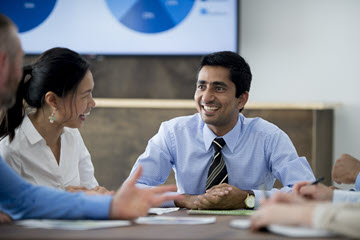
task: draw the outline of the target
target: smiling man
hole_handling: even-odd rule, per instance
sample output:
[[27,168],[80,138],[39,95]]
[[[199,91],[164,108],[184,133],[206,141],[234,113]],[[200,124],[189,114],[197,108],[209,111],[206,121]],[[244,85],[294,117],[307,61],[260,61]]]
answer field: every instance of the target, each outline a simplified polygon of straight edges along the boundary
[[200,64],[194,98],[196,103],[198,113],[194,115],[175,118],[162,124],[158,132],[148,143],[146,150],[138,159],[132,170],[132,174],[140,163],[144,167],[144,173],[138,181],[139,185],[156,186],[165,182],[171,170],[174,169],[178,191],[184,195],[184,199],[175,202],[176,206],[194,209],[228,209],[253,208],[257,206],[260,198],[265,194],[258,188],[265,188],[269,195],[278,190],[272,187],[277,178],[283,185],[282,191],[291,191],[293,184],[304,180],[311,181],[315,179],[307,160],[303,157],[299,157],[290,139],[284,132],[274,125],[260,118],[245,118],[241,113],[248,100],[252,75],[249,66],[241,56],[232,52],[216,52],[203,57]]

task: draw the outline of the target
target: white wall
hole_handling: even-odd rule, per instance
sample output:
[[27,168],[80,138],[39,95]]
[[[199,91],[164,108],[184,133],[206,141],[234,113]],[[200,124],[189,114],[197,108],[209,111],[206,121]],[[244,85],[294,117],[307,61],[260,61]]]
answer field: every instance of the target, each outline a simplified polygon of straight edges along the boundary
[[313,101],[330,102],[340,102],[344,105],[335,111],[334,142],[333,162],[343,153],[348,153],[360,159],[360,36],[360,1],[354,0],[242,0],[240,6],[240,53],[250,64],[253,74],[253,82],[250,94],[250,101],[309,102]]

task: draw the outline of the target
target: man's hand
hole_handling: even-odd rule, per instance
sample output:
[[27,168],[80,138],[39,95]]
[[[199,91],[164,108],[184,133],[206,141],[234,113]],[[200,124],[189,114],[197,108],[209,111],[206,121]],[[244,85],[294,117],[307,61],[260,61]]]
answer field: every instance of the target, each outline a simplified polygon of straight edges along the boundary
[[142,171],[142,167],[140,165],[137,170],[133,174],[119,189],[115,194],[111,204],[110,211],[110,219],[131,219],[142,216],[146,215],[149,209],[149,208],[161,205],[164,202],[172,200],[180,200],[184,198],[180,195],[169,195],[163,194],[169,191],[176,191],[176,187],[175,185],[150,188],[138,188],[135,186],[136,182],[141,175]]
[[[232,187],[226,187],[218,185],[207,190],[205,194],[199,195],[193,195],[183,194],[184,199],[179,201],[175,201],[175,205],[178,207],[192,209],[199,209],[199,199],[203,199],[203,201],[207,201],[206,198],[208,197],[212,199],[216,198],[220,198],[228,194],[232,189]],[[206,193],[210,193],[210,191],[212,195],[215,195],[213,197]]]
[[332,170],[332,177],[335,182],[339,184],[343,183],[348,184],[354,184],[358,175],[360,171],[360,161],[351,156],[347,154],[343,154],[340,158],[336,160],[335,164]]
[[320,183],[318,184],[313,185],[309,185],[310,182],[300,182],[295,184],[293,188],[293,192],[295,195],[299,195],[306,198],[310,200],[325,201],[332,201],[333,197],[333,193],[334,189],[330,187],[328,187]]
[[0,212],[0,224],[9,223],[11,223],[12,220],[10,216],[6,214],[1,211]]
[[200,195],[193,195],[183,194],[183,199],[174,201],[175,205],[176,206],[181,208],[194,209],[198,209],[197,205],[195,203],[196,200],[197,202],[198,196],[202,196]]
[[245,208],[245,204],[244,201],[248,194],[248,192],[235,187],[228,184],[221,184],[217,185],[206,191],[206,193],[202,195],[199,195],[197,201],[195,201],[195,204],[198,209],[234,209]]

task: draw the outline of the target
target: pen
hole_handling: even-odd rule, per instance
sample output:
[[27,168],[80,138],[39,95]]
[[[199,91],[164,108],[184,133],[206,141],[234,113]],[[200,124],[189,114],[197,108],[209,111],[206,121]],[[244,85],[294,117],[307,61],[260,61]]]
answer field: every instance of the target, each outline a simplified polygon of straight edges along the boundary
[[313,182],[308,185],[315,185],[321,182],[326,178],[323,177],[321,177],[317,179]]

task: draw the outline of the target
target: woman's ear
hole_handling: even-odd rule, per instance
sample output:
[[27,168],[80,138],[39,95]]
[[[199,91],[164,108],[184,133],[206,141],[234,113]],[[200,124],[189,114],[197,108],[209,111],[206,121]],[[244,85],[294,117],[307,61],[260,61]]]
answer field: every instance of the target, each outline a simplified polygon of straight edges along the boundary
[[54,109],[54,108],[57,109],[59,104],[59,97],[53,92],[50,91],[46,93],[45,97],[45,101],[50,107]]

